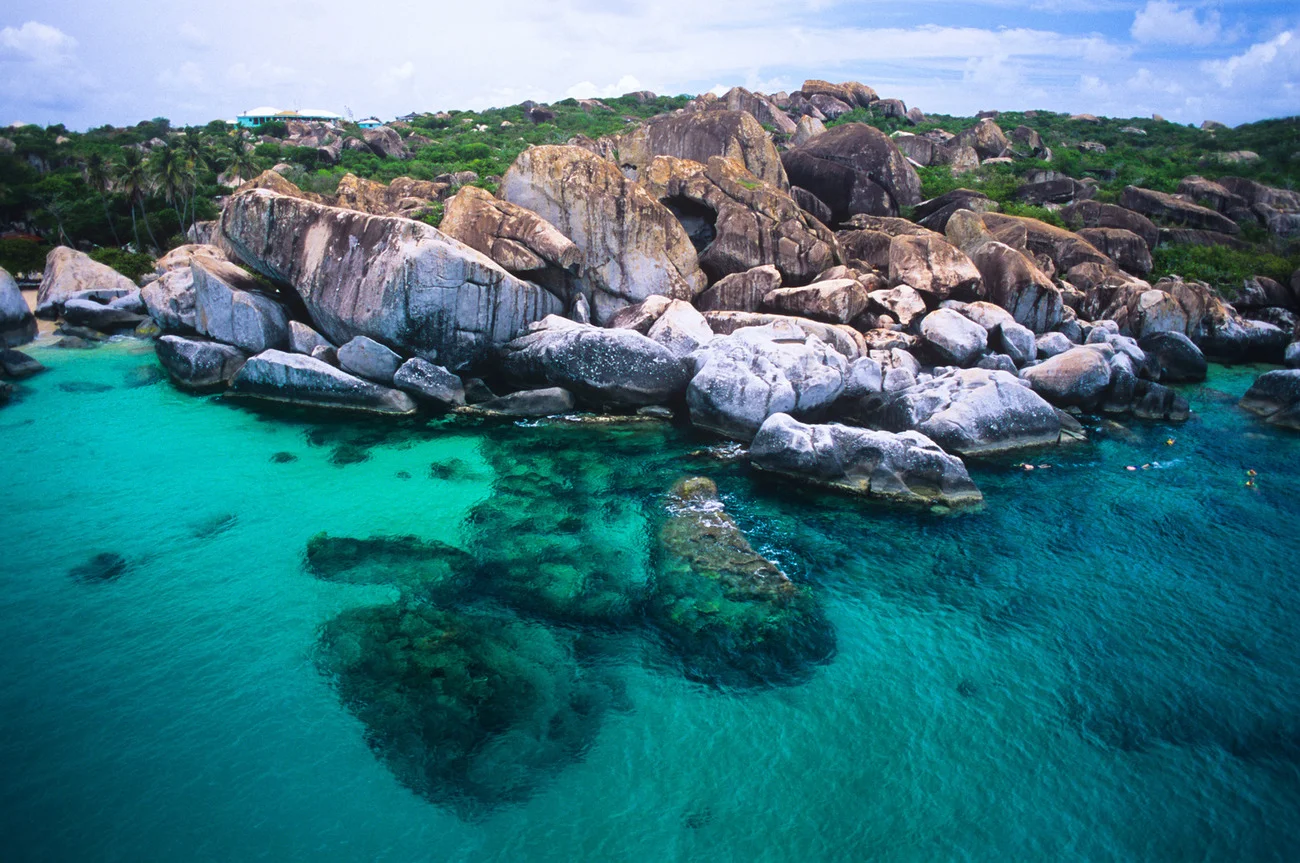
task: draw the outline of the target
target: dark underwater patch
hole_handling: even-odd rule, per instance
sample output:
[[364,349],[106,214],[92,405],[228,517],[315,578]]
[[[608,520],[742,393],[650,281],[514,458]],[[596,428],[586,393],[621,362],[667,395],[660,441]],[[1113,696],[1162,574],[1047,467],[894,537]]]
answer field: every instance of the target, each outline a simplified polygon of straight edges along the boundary
[[75,579],[86,582],[99,582],[115,580],[127,571],[128,563],[122,555],[111,552],[102,552],[94,555],[84,562],[70,569],[69,574]]

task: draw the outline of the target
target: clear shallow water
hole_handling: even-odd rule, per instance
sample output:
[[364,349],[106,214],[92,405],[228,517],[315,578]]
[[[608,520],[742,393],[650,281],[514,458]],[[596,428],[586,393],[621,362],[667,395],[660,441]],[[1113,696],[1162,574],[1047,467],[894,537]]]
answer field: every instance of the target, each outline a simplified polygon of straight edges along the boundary
[[[153,356],[130,341],[85,353],[33,350],[52,370],[27,382],[20,400],[0,410],[5,495],[0,502],[0,833],[8,860],[883,860],[1128,859],[1293,860],[1300,856],[1300,437],[1270,430],[1232,406],[1259,370],[1213,368],[1208,385],[1186,390],[1197,416],[1178,427],[1129,422],[1082,447],[1034,456],[1051,470],[1026,472],[1005,461],[971,466],[989,504],[982,513],[952,519],[883,510],[751,479],[742,468],[691,455],[703,442],[672,429],[490,428],[464,424],[361,424],[258,412],[146,383]],[[466,819],[409,791],[368,744],[366,727],[319,668],[321,627],[345,612],[394,603],[397,587],[326,582],[303,567],[306,543],[321,530],[337,536],[414,535],[474,551],[504,574],[488,592],[561,642],[590,638],[611,697],[582,741],[581,754],[546,771],[523,800]],[[813,592],[834,633],[834,656],[782,687],[713,686],[688,679],[691,665],[594,586],[598,607],[508,590],[532,560],[562,587],[566,571],[541,568],[587,558],[635,583],[648,581],[663,493],[683,474],[709,474],[752,543]],[[102,551],[122,555],[127,570],[104,582],[69,574]],[[617,626],[592,626],[598,612],[624,614]]]

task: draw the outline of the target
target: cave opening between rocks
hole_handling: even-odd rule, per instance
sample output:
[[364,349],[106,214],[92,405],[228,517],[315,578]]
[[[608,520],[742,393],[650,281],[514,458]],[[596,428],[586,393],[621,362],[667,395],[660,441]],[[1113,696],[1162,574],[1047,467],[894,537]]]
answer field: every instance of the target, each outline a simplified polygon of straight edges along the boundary
[[715,239],[717,232],[715,227],[717,215],[714,210],[695,201],[682,197],[669,197],[660,200],[684,227],[697,253],[702,253]]

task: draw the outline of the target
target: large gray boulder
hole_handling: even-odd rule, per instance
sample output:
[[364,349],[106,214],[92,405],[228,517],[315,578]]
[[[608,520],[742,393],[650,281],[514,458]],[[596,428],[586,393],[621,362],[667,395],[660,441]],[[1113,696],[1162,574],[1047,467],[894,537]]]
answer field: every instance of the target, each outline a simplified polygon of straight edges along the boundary
[[1060,443],[1061,422],[1056,410],[1015,375],[999,370],[973,368],[953,370],[893,394],[884,400],[869,400],[859,418],[892,431],[916,430],[939,444],[944,450],[964,456],[988,455]]
[[458,376],[441,367],[421,358],[416,357],[408,360],[398,369],[393,378],[394,385],[421,401],[446,407],[460,406],[466,403],[463,381]]
[[937,301],[953,295],[968,297],[978,294],[981,289],[981,274],[972,261],[961,251],[937,234],[921,235],[900,235],[892,238],[889,250],[889,279],[892,284],[906,284]]
[[195,302],[195,329],[201,334],[251,353],[259,353],[264,350],[287,348],[289,344],[289,325],[288,316],[278,302],[259,292],[255,280],[245,271],[233,264],[196,259],[191,265]]
[[729,335],[718,337],[691,357],[693,374],[686,394],[692,425],[742,441],[749,441],[767,417],[779,412],[810,414],[830,405],[844,392],[848,373],[848,360],[820,339],[794,326],[781,324],[741,328]]
[[695,302],[701,311],[726,311],[757,312],[768,294],[782,286],[782,275],[775,266],[770,264],[752,268],[744,272],[725,276],[703,292]]
[[328,340],[311,327],[299,321],[290,321],[290,351],[310,355],[319,346],[330,348],[334,347]]
[[1077,347],[1051,357],[1036,365],[1022,371],[1020,376],[1028,381],[1035,392],[1054,404],[1090,407],[1095,405],[1105,393],[1111,382],[1112,368],[1105,354],[1087,347]]
[[656,156],[667,156],[706,164],[714,156],[736,160],[757,178],[783,191],[788,191],[789,185],[780,155],[767,132],[753,116],[741,110],[711,110],[702,112],[668,114],[655,117],[618,139],[617,153],[620,165],[633,176],[637,176],[649,166]]
[[200,391],[222,388],[229,384],[247,360],[247,355],[233,346],[211,341],[166,334],[155,341],[156,354],[171,380],[177,385],[185,389]]
[[529,323],[565,310],[562,300],[538,286],[517,279],[482,254],[423,223],[338,209],[260,189],[238,194],[227,203],[222,220],[222,234],[240,259],[275,281],[291,286],[303,300],[314,324],[334,344],[342,344],[362,334],[458,370],[488,358],[494,348],[523,333]]
[[105,333],[110,333],[125,330],[133,330],[147,318],[142,315],[88,299],[74,298],[64,301],[62,313],[65,321],[75,326],[87,327]]
[[524,390],[481,402],[473,406],[474,411],[503,417],[536,418],[560,415],[574,410],[575,403],[573,395],[561,387],[549,387],[540,389]]
[[584,258],[572,285],[589,299],[593,322],[603,324],[618,310],[655,294],[691,301],[707,284],[689,235],[675,215],[637,183],[624,177],[617,166],[577,146],[538,146],[523,151],[502,179],[500,197],[537,214],[574,242]]
[[710,341],[714,335],[703,315],[690,304],[681,300],[671,300],[646,333],[648,338],[664,346],[674,356],[683,359]]
[[930,313],[923,318],[920,325],[920,334],[923,342],[943,365],[967,366],[972,364],[988,349],[988,332],[981,326],[953,309],[942,308]]
[[763,305],[773,312],[846,325],[865,310],[869,299],[866,291],[856,279],[841,278],[814,282],[802,287],[779,288],[770,292],[764,297]]
[[1300,431],[1300,369],[1287,369],[1267,372],[1256,379],[1239,404],[1242,408],[1265,418],[1271,424]]
[[271,349],[250,358],[232,379],[230,394],[306,406],[345,409],[371,413],[403,415],[416,412],[416,404],[406,393],[358,378],[322,361],[308,356]]
[[560,386],[582,400],[600,406],[638,406],[664,403],[681,394],[688,381],[687,364],[663,345],[631,329],[607,329],[554,317],[543,322],[547,326],[504,345],[501,354],[501,366],[506,373],[521,383]]
[[167,268],[158,278],[141,288],[141,297],[150,316],[163,332],[194,333],[196,321],[196,301],[193,283],[193,268],[189,264]]
[[37,335],[38,327],[35,319],[13,277],[4,269],[0,267],[0,348],[13,347],[32,341]]
[[339,364],[343,370],[383,385],[389,385],[393,383],[394,376],[402,363],[402,358],[388,347],[365,336],[356,336],[337,349]]
[[1157,332],[1143,337],[1138,343],[1148,358],[1151,367],[1157,374],[1159,380],[1167,382],[1192,382],[1205,380],[1207,372],[1207,362],[1202,352],[1190,338],[1180,332]]
[[136,290],[136,285],[129,279],[107,266],[92,260],[87,254],[60,245],[49,252],[43,278],[37,294],[36,316],[54,318],[67,300],[77,298],[105,302]]
[[1130,185],[1123,190],[1120,202],[1123,207],[1168,223],[1232,235],[1240,233],[1240,227],[1228,217],[1208,208],[1193,203],[1177,196]]
[[982,497],[959,458],[948,454],[923,434],[912,431],[897,433],[856,428],[837,424],[807,425],[782,412],[769,416],[755,436],[750,448],[750,463],[757,469],[787,476],[808,483],[870,497],[908,504],[966,506],[981,503]]

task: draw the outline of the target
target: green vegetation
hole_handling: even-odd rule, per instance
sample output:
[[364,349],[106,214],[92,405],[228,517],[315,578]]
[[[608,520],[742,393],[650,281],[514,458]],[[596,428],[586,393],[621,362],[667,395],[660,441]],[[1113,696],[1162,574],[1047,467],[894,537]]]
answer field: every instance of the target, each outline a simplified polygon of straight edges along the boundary
[[[400,175],[426,180],[463,170],[478,173],[477,185],[495,192],[501,176],[525,147],[621,133],[647,118],[684,107],[690,96],[660,97],[643,103],[630,96],[603,100],[609,111],[570,99],[548,106],[554,118],[534,124],[521,106],[420,115],[408,123],[393,123],[412,156],[406,160],[380,157],[367,150],[345,148],[334,165],[318,149],[292,145],[287,124],[276,120],[248,133],[219,122],[178,130],[161,117],[124,129],[104,127],[77,134],[60,125],[4,130],[13,152],[0,151],[0,227],[41,240],[0,239],[0,265],[15,272],[40,271],[47,249],[59,242],[85,249],[122,250],[117,256],[103,252],[101,258],[130,276],[138,274],[142,257],[180,243],[190,224],[218,215],[214,199],[231,189],[217,178],[247,179],[280,163],[289,164],[286,177],[306,191],[332,196],[345,173],[388,183]],[[1055,208],[1022,204],[1015,193],[1032,171],[1053,170],[1098,182],[1098,200],[1114,202],[1128,183],[1172,193],[1184,176],[1241,176],[1283,188],[1300,187],[1300,118],[1267,121],[1215,132],[1149,119],[1104,119],[1093,124],[1048,111],[1002,113],[996,121],[1009,136],[1020,124],[1037,131],[1052,152],[1051,160],[1021,159],[954,176],[947,166],[919,168],[923,197],[930,198],[961,187],[979,190],[1000,204],[1002,211],[1062,225]],[[1297,263],[1297,246],[1269,236],[1262,228],[1246,228],[1241,237],[1259,248],[1254,251],[1177,247],[1156,249],[1154,278],[1171,273],[1204,279],[1230,292],[1249,274],[1287,277]],[[975,124],[976,119],[933,114],[917,127],[900,118],[876,118],[860,108],[826,125],[864,121],[886,132],[942,129],[954,134]],[[442,221],[442,206],[436,203],[421,219],[436,226]],[[1257,161],[1231,162],[1222,156],[1243,151],[1259,154]],[[344,138],[363,138],[362,129],[346,124],[336,132]],[[1107,147],[1105,153],[1079,151],[1079,142],[1095,141]]]

